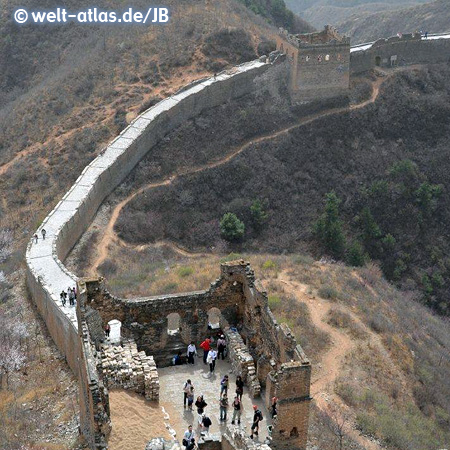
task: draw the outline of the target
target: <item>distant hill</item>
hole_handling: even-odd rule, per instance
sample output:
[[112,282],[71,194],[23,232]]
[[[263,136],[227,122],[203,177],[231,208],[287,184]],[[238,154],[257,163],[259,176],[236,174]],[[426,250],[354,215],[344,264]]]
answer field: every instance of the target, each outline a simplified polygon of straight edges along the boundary
[[427,2],[427,0],[326,0],[286,0],[287,6],[295,13],[299,14],[302,18],[318,28],[322,28],[325,24],[336,24],[344,21],[350,17],[355,15],[360,18],[378,12],[404,8]]
[[395,35],[399,32],[412,32],[418,30],[426,30],[432,33],[446,32],[450,30],[450,2],[447,0],[437,0],[437,1],[409,8],[394,11],[384,12],[363,16],[363,17],[355,15],[338,24],[338,28],[352,37],[353,43],[368,42],[376,39],[380,37],[386,37]]

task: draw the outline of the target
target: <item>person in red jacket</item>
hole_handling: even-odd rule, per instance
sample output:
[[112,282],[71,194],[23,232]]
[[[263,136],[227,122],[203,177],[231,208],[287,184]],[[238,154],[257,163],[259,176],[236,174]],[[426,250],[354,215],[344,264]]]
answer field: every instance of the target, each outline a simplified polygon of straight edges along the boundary
[[200,345],[200,347],[204,350],[203,359],[204,364],[207,364],[207,357],[209,352],[211,348],[211,342],[212,342],[210,337],[207,337]]

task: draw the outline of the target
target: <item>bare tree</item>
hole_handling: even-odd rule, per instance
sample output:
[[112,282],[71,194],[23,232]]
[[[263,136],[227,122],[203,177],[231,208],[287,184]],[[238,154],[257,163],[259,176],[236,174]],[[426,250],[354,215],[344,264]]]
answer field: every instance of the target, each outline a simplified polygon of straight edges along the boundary
[[336,437],[339,450],[344,450],[345,446],[345,438],[347,434],[350,424],[350,418],[348,414],[340,411],[336,408],[331,407],[327,410],[319,410],[318,417],[322,424],[328,428],[333,434]]

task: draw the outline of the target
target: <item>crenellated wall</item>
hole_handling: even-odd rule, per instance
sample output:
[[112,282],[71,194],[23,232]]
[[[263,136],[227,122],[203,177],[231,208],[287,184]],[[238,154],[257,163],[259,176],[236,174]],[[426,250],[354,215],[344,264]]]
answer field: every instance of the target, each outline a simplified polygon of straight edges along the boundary
[[216,76],[195,82],[141,114],[87,166],[71,188],[44,221],[37,232],[41,237],[41,230],[46,229],[46,240],[39,239],[38,243],[30,242],[26,250],[27,273],[27,286],[42,316],[53,339],[74,373],[78,373],[77,355],[80,353],[75,308],[61,305],[59,295],[62,290],[75,286],[77,279],[76,275],[69,272],[62,262],[91,221],[101,203],[130,172],[148,151],[168,133],[185,121],[199,114],[203,111],[252,92],[258,88],[255,79],[272,66],[264,61],[256,60],[233,68]]
[[446,63],[450,62],[450,35],[431,35],[426,38],[418,34],[405,34],[400,37],[397,36],[386,39],[380,39],[373,43],[363,44],[351,48],[350,59],[350,70],[351,74],[357,74],[366,72],[373,69],[378,66],[382,67],[401,66],[415,64]]

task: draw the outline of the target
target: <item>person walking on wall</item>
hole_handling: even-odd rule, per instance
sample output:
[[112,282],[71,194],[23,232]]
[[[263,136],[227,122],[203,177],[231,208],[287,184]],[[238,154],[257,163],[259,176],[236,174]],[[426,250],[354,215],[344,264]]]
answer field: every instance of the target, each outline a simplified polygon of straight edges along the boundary
[[184,407],[186,407],[189,393],[191,392],[191,388],[193,388],[192,382],[189,378],[185,383],[183,388],[184,396]]
[[219,403],[220,409],[220,421],[226,421],[227,416],[228,402],[228,398],[226,394],[226,392],[224,395],[220,397]]
[[105,334],[107,338],[108,340],[110,336],[110,332],[111,328],[109,323],[108,322],[105,326],[104,331],[105,329]]
[[208,354],[211,348],[211,339],[212,338],[208,337],[200,344],[200,346],[203,350],[204,351],[203,356],[203,360],[204,364],[207,364],[207,360]]
[[193,410],[194,396],[194,388],[192,384],[190,387],[190,389],[187,395],[187,402],[188,408],[191,412]]
[[195,404],[195,405],[197,409],[198,417],[198,421],[200,427],[202,424],[202,422],[204,410],[207,405],[207,404],[204,399],[203,395],[201,395],[197,397]]
[[256,405],[253,405],[254,414],[253,418],[253,422],[251,428],[251,433],[250,437],[252,440],[254,435],[256,435],[257,437],[259,430],[259,424],[263,419],[262,413],[261,412],[257,407]]
[[71,288],[68,288],[69,304],[70,306],[74,306],[75,303],[74,298],[74,294]]
[[217,356],[217,352],[213,349],[212,349],[208,352],[207,361],[209,365],[211,375],[213,373],[215,369],[215,365]]
[[195,344],[193,341],[188,345],[187,349],[187,353],[188,363],[193,364],[195,363],[194,358],[194,356],[198,356]]
[[204,413],[203,412],[202,419],[202,424],[201,422],[203,429],[207,432],[205,433],[209,433],[209,428],[212,424],[212,422],[210,418]]
[[42,238],[44,240],[45,240],[46,234],[46,230],[44,229],[41,230]]
[[182,444],[187,448],[189,444],[190,444],[193,440],[195,444],[195,432],[192,425],[189,425],[183,436]]
[[242,403],[238,395],[236,395],[234,399],[232,404],[233,410],[232,422],[230,423],[234,425],[237,417],[237,422],[239,426],[241,419],[242,407]]
[[33,238],[35,242],[36,245],[38,242],[38,235],[35,233],[33,237]]
[[225,375],[221,381],[221,390],[220,394],[221,396],[224,395],[226,396],[227,394],[229,382],[229,378],[228,375]]
[[225,360],[226,341],[224,335],[221,335],[218,340],[217,342],[218,354],[218,359],[220,359],[221,354],[222,356],[222,360]]
[[63,307],[65,307],[66,303],[66,295],[65,291],[62,291],[60,295],[60,299]]
[[244,383],[241,376],[239,374],[236,379],[236,395],[239,396],[240,400],[242,400],[244,385]]

